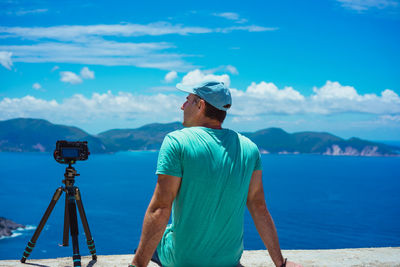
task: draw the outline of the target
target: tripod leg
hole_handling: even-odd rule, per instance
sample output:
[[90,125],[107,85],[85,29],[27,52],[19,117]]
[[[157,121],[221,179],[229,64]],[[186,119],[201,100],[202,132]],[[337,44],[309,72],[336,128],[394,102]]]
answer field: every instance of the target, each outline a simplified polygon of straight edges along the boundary
[[91,234],[86,215],[84,210],[82,201],[80,191],[78,187],[76,187],[75,190],[75,195],[76,201],[81,219],[84,229],[87,241],[87,244],[93,260],[97,260],[96,251],[94,241]]
[[68,200],[68,196],[66,193],[65,202],[64,219],[63,239],[62,247],[63,246],[68,246],[69,244],[69,217]]
[[69,220],[70,230],[73,248],[73,257],[74,267],[80,267],[81,265],[81,257],[79,252],[78,235],[78,228],[77,217],[75,199],[73,192],[68,192],[68,204]]
[[60,197],[63,191],[63,187],[59,187],[54,194],[52,199],[41,220],[33,236],[26,247],[22,257],[20,261],[24,264],[26,260],[29,256],[36,244],[36,242],[40,234],[50,215],[53,209]]

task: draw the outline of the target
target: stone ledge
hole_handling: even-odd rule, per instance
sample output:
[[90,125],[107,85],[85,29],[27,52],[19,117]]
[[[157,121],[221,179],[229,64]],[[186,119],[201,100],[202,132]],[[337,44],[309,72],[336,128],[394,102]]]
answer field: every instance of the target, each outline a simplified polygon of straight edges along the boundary
[[[369,267],[375,266],[384,267],[400,267],[400,247],[386,247],[384,248],[370,248],[348,249],[324,250],[282,250],[283,255],[290,260],[300,263],[304,266],[350,266],[354,267],[358,266]],[[26,267],[28,266],[51,267],[73,267],[71,256],[66,258],[46,259],[28,259],[24,265],[17,260],[0,260],[0,266]],[[133,253],[128,255],[113,255],[99,256],[97,261],[91,261],[91,256],[86,256],[82,257],[82,266],[87,267],[95,267],[128,266],[133,257]],[[274,266],[268,255],[267,250],[249,250],[244,252],[241,261],[241,265],[245,267],[272,267]],[[148,267],[157,267],[155,263],[150,263]]]

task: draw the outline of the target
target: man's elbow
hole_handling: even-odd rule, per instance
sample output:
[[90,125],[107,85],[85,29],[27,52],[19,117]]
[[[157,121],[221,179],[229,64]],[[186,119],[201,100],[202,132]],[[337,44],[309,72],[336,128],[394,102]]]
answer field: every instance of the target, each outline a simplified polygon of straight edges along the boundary
[[268,211],[265,200],[258,200],[254,201],[248,201],[247,205],[249,210],[252,215],[258,215],[262,214],[263,215],[267,213],[268,213]]
[[150,206],[149,211],[153,217],[159,218],[161,219],[168,220],[170,216],[171,211],[171,207],[167,206],[159,206],[155,207],[151,207]]

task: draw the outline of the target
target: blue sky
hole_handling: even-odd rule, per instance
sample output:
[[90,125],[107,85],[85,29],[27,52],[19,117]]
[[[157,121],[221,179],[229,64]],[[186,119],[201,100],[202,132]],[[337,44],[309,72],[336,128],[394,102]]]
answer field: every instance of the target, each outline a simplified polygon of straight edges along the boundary
[[355,136],[372,140],[400,140],[400,2],[396,0],[335,0],[301,1],[153,1],[146,2],[122,1],[0,1],[0,120],[22,117],[43,118],[55,123],[77,126],[92,134],[115,128],[135,128],[148,123],[181,121],[182,114],[179,108],[186,96],[174,89],[177,82],[192,84],[211,77],[226,82],[232,88],[233,104],[224,126],[240,131],[253,131],[269,127],[280,127],[289,132],[308,131],[327,131],[344,138]]

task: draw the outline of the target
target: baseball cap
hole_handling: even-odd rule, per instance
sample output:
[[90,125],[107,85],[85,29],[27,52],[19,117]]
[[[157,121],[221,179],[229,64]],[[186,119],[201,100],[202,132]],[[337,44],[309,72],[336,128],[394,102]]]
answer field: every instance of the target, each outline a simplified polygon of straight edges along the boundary
[[179,83],[175,86],[181,91],[197,95],[216,108],[220,110],[227,111],[232,103],[231,93],[229,89],[223,82],[211,80],[212,81],[207,81],[200,83],[196,85],[184,85],[181,83]]

